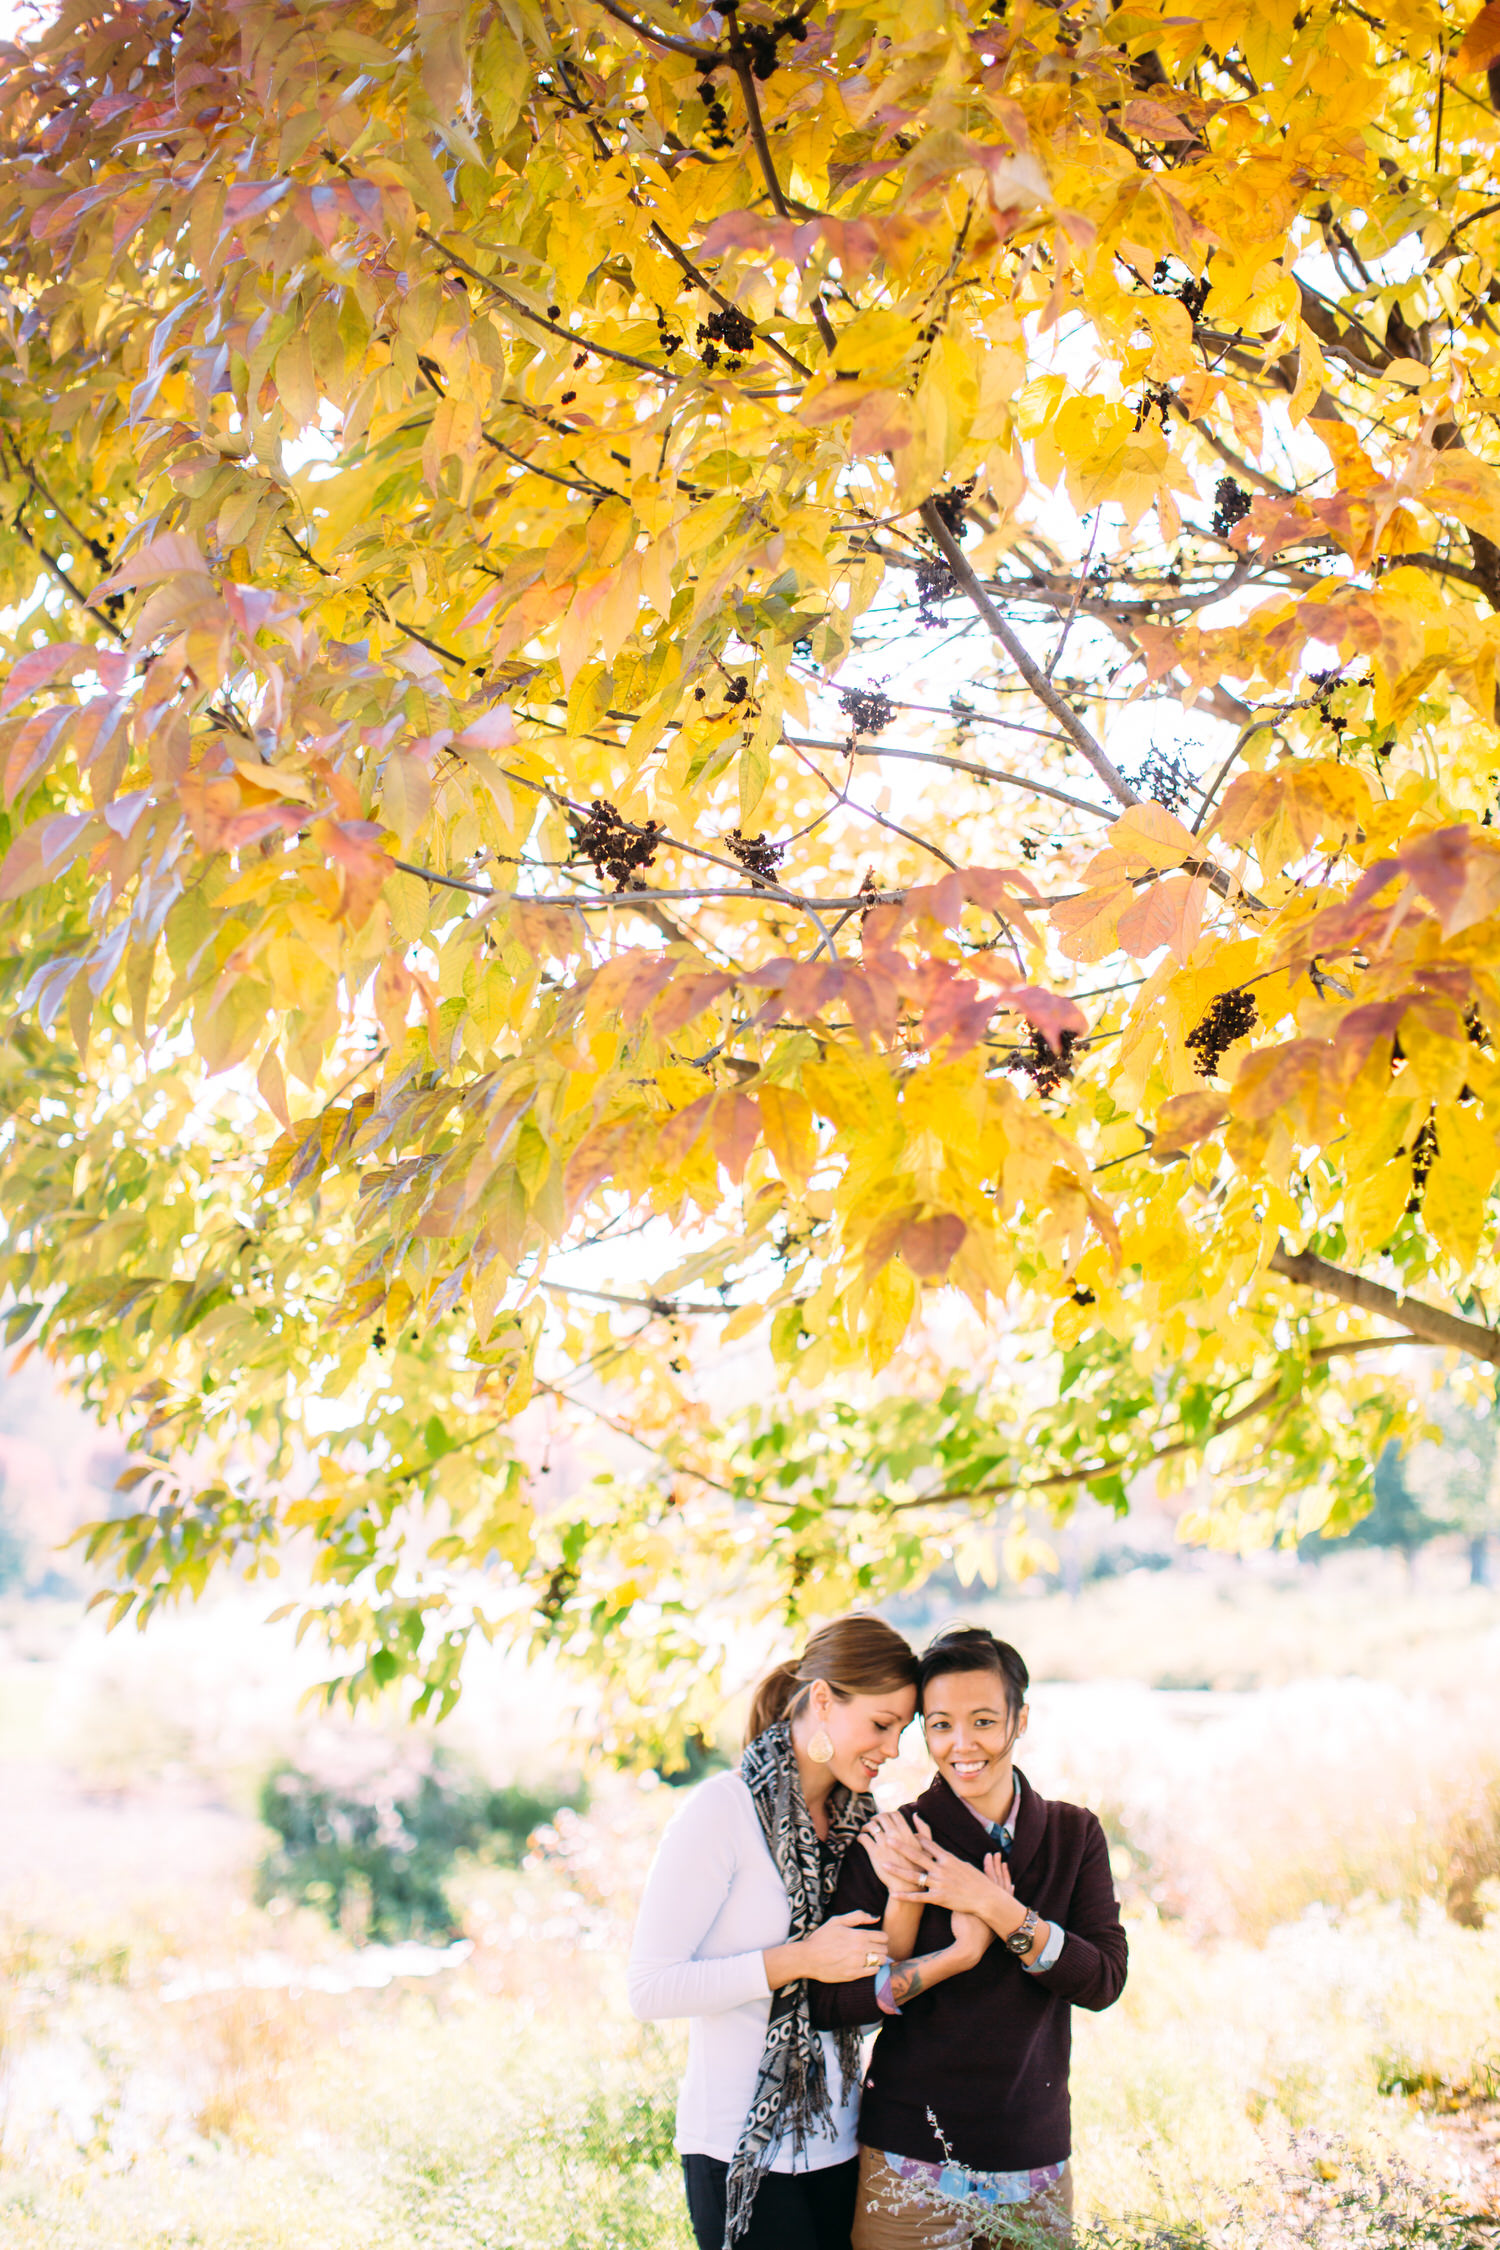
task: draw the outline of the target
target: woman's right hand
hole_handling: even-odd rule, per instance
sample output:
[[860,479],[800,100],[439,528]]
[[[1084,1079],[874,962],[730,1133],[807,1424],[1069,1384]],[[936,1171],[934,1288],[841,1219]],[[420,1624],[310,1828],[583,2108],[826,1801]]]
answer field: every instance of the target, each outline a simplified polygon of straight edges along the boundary
[[917,1838],[899,1812],[875,1815],[861,1833],[859,1841],[888,1892],[899,1894],[912,1889],[924,1867]]
[[[793,1975],[823,1983],[844,1983],[872,1975],[889,1957],[889,1945],[877,1919],[865,1911],[857,1910],[832,1917],[805,1939],[771,1952],[797,1955]],[[771,1954],[766,1955],[768,1976],[775,1983]]]

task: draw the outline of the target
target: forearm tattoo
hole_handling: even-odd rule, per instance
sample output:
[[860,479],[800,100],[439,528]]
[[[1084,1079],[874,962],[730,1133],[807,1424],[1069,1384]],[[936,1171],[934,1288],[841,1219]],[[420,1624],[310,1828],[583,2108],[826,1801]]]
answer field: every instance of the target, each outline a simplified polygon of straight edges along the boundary
[[898,2007],[925,1989],[925,1971],[942,1956],[936,1952],[892,1965],[888,1987],[889,1997]]

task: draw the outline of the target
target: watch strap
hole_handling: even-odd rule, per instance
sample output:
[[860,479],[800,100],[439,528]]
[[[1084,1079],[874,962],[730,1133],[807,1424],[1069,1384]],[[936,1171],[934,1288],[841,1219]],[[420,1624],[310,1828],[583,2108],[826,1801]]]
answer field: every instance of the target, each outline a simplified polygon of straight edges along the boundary
[[1039,1918],[1035,1909],[1028,1909],[1022,1923],[1004,1940],[1007,1947],[1016,1957],[1023,1957],[1031,1950]]

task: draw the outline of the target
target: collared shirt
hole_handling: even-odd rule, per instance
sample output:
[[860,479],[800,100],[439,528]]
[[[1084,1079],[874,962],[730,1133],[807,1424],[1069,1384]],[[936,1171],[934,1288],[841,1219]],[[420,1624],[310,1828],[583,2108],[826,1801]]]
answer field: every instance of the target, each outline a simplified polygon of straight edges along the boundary
[[[1067,1933],[1060,1924],[1054,1922],[1049,1925],[1049,1936],[1042,1952],[1034,1962],[1020,1964],[1026,1973],[1034,1975],[1053,1968],[1060,1956]],[[989,1832],[997,1841],[1002,1859],[1008,1863],[1014,1844],[1014,1825],[1020,1808],[1020,1788],[1016,1784],[1010,1807],[1002,1824],[988,1823]]]
[[[1021,1967],[1027,1975],[1037,1975],[1054,1967],[1060,1957],[1067,1933],[1059,1922],[1049,1923],[1049,1935],[1041,1953],[1034,1962],[1019,1961]],[[1020,1789],[1017,1783],[1008,1812],[1002,1822],[984,1824],[997,1845],[1002,1859],[1008,1863],[1014,1846],[1014,1825],[1020,1808]],[[899,2016],[901,2009],[890,1997],[889,1989],[895,1964],[886,1963],[875,1977],[875,1999],[882,2013]],[[1008,2196],[1003,2200],[1025,2200],[1021,2197]]]

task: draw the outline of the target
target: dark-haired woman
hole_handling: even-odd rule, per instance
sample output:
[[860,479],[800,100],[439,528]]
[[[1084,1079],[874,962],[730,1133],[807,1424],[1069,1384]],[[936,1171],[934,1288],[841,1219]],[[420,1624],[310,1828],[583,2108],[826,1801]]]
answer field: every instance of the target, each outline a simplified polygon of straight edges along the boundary
[[[1106,2009],[1123,1990],[1128,1960],[1102,1828],[1085,1808],[1043,1799],[1014,1765],[1014,1749],[1028,1722],[1026,1667],[1015,1649],[979,1628],[958,1628],[937,1638],[920,1661],[919,1692],[923,1726],[938,1777],[917,1801],[872,1823],[861,1849],[848,1855],[833,1911],[879,1914],[892,1958],[858,1979],[819,1982],[810,1997],[814,2023],[830,2028],[881,2025],[865,2080],[860,2119],[860,2175],[852,2250],[957,2250],[980,2237],[993,2244],[1008,2222],[1033,2241],[1038,2229],[1064,2238],[1072,2211],[1069,2064],[1072,2008]],[[978,1962],[953,1974],[953,1933],[979,1924],[986,1946]]]
[[[683,2161],[690,2217],[700,2250],[848,2250],[855,2193],[859,2038],[854,2028],[823,2035],[812,2029],[807,2002],[808,1979],[836,1992],[846,1980],[868,1978],[888,1960],[880,1908],[851,1907],[828,1919],[844,1855],[875,1813],[869,1787],[916,1710],[916,1659],[902,1638],[877,1617],[850,1615],[821,1628],[796,1663],[779,1666],[756,1690],[742,1766],[699,1784],[666,1829],[642,1899],[629,1968],[630,2004],[642,2019],[689,2018],[689,2058],[678,2105],[676,2144]],[[977,1959],[984,1932],[970,1931],[971,1958]]]

